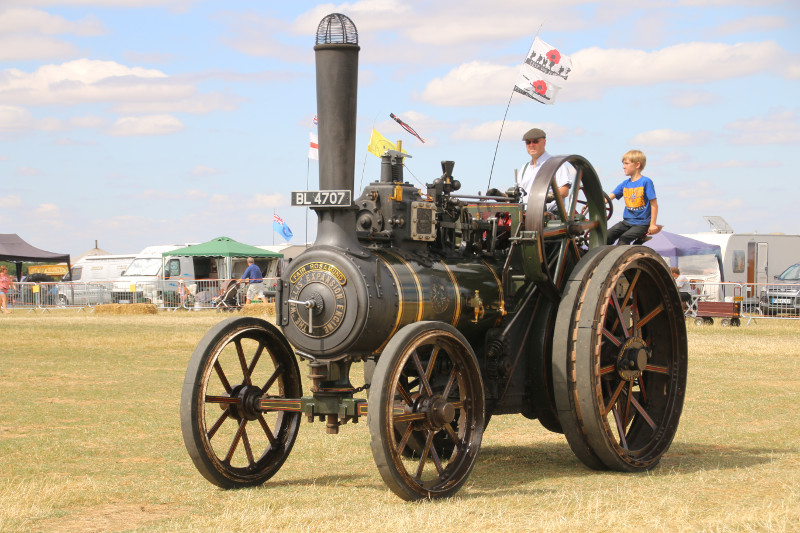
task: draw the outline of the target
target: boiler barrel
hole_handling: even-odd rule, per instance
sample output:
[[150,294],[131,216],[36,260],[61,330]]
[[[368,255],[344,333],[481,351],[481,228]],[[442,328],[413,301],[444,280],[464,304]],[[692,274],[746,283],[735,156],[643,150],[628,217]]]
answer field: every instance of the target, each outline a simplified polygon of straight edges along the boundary
[[[376,250],[366,258],[343,254],[332,248],[320,249],[316,247],[313,254],[304,254],[295,259],[291,273],[283,282],[284,295],[279,320],[289,341],[301,351],[322,358],[333,358],[345,353],[367,355],[380,352],[396,332],[405,325],[421,321],[433,320],[452,324],[469,339],[480,340],[487,329],[498,324],[504,313],[504,295],[499,276],[500,265],[478,260],[466,261],[451,259],[422,263],[389,249]],[[287,301],[315,303],[313,309]]]

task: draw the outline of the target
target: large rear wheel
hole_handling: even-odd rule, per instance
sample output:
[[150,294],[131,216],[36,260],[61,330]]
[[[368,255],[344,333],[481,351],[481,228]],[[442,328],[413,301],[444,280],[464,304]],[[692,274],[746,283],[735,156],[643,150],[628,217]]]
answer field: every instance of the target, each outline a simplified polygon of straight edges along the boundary
[[618,246],[599,253],[597,262],[577,269],[558,311],[556,331],[560,332],[554,343],[554,378],[558,410],[568,442],[578,457],[591,468],[624,471],[646,470],[655,466],[669,447],[676,432],[684,400],[687,370],[687,342],[685,324],[678,292],[662,259],[650,249],[642,246]]

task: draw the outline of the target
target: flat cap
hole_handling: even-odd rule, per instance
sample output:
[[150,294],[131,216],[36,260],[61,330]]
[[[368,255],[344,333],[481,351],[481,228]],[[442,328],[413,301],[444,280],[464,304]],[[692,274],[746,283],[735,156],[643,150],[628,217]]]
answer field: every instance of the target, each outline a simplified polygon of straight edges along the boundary
[[523,135],[522,140],[524,141],[529,140],[533,140],[541,138],[546,138],[546,134],[542,129],[536,128],[532,128]]

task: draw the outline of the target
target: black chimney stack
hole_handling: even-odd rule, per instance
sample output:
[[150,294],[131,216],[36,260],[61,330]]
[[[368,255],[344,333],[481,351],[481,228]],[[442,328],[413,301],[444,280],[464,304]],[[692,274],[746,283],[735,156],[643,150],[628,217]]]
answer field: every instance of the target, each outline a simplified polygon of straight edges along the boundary
[[[315,49],[319,155],[320,190],[350,190],[353,194],[355,165],[356,120],[359,46],[356,27],[347,16],[335,13],[325,17],[318,26]],[[358,242],[355,238],[355,208],[329,208],[316,208],[319,219],[317,238],[315,244],[325,244],[345,248],[359,248]]]

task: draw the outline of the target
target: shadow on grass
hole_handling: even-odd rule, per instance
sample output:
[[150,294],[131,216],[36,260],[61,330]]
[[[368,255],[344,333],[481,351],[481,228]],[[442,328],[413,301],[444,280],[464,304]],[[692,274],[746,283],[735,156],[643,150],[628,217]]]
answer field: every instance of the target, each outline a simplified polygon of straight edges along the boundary
[[[570,478],[589,478],[593,476],[619,476],[623,479],[637,474],[608,471],[595,471],[584,465],[572,452],[565,440],[563,443],[541,443],[529,446],[510,446],[494,445],[481,448],[477,462],[467,482],[468,489],[458,492],[458,498],[477,498],[489,495],[514,494],[546,494],[558,491],[562,488],[541,488],[542,481]],[[678,443],[672,445],[656,468],[645,473],[650,477],[671,477],[698,472],[747,468],[772,462],[776,454],[798,454],[798,448],[770,449],[752,447]],[[264,484],[263,488],[306,486],[335,487],[358,487],[382,490],[386,488],[381,479],[376,467],[372,474],[331,474],[295,479],[273,479]]]

